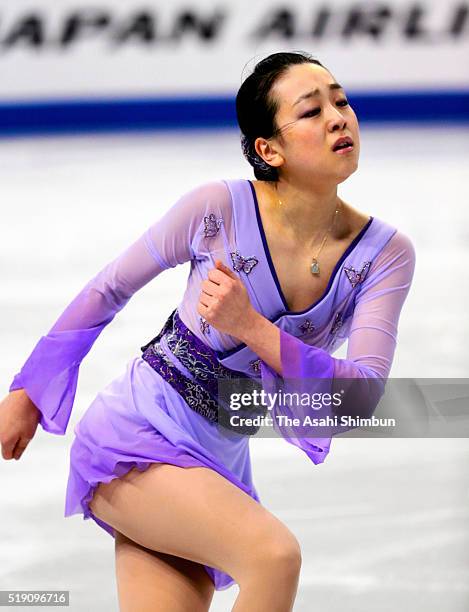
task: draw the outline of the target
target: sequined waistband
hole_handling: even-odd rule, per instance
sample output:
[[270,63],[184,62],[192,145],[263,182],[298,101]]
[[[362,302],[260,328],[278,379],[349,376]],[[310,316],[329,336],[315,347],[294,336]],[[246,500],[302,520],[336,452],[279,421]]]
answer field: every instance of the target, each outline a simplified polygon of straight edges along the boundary
[[[230,417],[236,414],[242,417],[241,422],[245,419],[264,415],[266,411],[265,407],[260,408],[244,407],[234,412],[227,409],[218,398],[218,379],[232,379],[232,392],[236,392],[237,384],[242,384],[242,392],[246,392],[250,389],[262,389],[258,383],[243,373],[224,367],[218,360],[215,352],[195,335],[183,322],[175,308],[159,333],[141,348],[142,358],[166,380],[183,398],[191,409],[203,416],[211,422],[244,435],[256,434],[260,426],[231,424]],[[172,354],[192,376],[192,381],[173,363],[161,345],[163,337]]]

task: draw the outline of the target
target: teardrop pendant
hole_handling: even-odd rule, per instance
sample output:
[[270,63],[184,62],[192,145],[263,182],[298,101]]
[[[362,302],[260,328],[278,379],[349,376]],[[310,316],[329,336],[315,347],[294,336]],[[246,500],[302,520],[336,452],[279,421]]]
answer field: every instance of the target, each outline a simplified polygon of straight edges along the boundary
[[311,273],[314,275],[319,275],[320,271],[319,266],[319,264],[317,260],[313,258],[311,265]]

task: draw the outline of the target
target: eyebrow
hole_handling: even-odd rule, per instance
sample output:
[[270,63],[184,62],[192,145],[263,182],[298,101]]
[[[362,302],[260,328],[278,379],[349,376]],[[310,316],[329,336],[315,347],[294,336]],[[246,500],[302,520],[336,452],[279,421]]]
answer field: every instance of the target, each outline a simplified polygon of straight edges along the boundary
[[[293,104],[292,106],[294,106],[303,100],[312,97],[314,97],[320,94],[320,92],[319,88],[315,88],[317,89],[311,90],[311,91],[301,95]],[[331,83],[333,84],[329,84],[329,90],[333,90],[342,89],[344,88],[338,83]]]

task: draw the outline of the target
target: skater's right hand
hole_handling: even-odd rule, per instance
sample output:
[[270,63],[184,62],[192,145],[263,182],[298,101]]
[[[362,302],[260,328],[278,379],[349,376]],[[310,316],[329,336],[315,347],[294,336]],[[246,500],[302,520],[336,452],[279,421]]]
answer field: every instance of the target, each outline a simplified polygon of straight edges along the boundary
[[22,388],[10,392],[0,403],[0,443],[2,451],[2,457],[7,460],[14,458],[18,460],[34,435],[41,417],[41,413]]

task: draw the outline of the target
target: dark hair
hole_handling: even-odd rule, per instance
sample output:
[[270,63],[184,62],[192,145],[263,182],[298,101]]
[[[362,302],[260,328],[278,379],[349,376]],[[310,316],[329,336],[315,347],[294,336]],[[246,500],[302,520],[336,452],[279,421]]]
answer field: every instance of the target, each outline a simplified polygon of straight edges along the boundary
[[274,82],[292,65],[307,63],[313,63],[326,68],[308,53],[300,51],[298,52],[278,52],[270,55],[257,63],[253,71],[243,82],[238,91],[236,98],[236,110],[238,123],[241,131],[241,145],[243,153],[249,163],[254,169],[254,175],[258,180],[274,181],[278,180],[278,172],[276,168],[266,163],[257,153],[254,147],[255,140],[259,137],[268,138],[272,137],[278,129],[275,120],[279,103],[269,95]]

